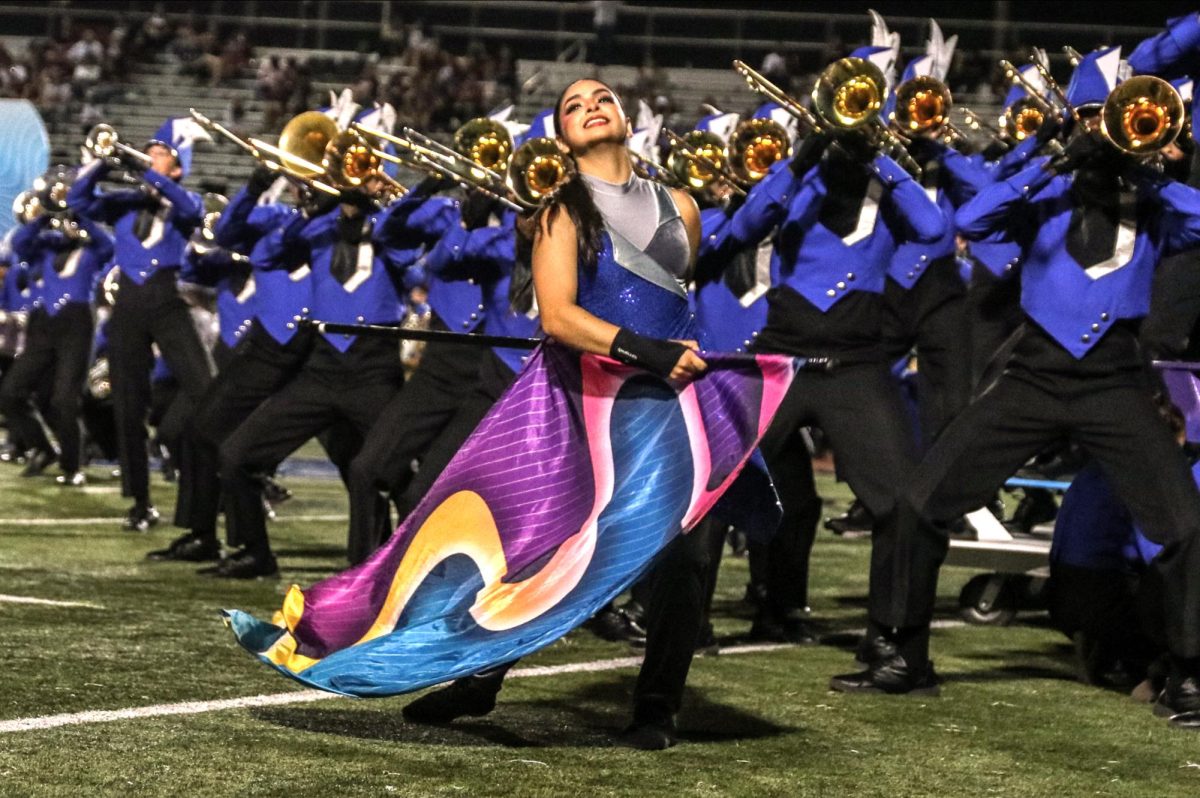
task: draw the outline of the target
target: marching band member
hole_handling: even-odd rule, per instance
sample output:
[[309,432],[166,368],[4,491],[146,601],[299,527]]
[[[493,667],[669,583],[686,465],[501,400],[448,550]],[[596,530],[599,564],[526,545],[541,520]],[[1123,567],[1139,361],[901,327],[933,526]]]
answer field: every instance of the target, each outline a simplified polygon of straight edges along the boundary
[[[63,472],[57,483],[77,487],[87,482],[81,471],[81,442],[80,409],[90,358],[93,334],[91,296],[94,283],[113,253],[113,238],[91,220],[69,214],[46,213],[19,228],[12,239],[14,253],[40,275],[39,295],[30,314],[25,348],[5,377],[0,393],[0,405],[14,434],[33,443],[35,450],[28,469],[43,468],[53,457],[53,448],[30,402],[37,386],[49,375],[53,385],[49,399],[49,421],[59,445],[58,460]],[[64,168],[56,167],[47,179],[64,182],[69,178]]]
[[1137,323],[1147,312],[1152,274],[1162,256],[1200,245],[1200,193],[1130,162],[1098,134],[1098,110],[1115,84],[1120,48],[1092,52],[1079,64],[1065,93],[1082,117],[1064,153],[1047,168],[1039,163],[987,188],[960,209],[955,220],[965,236],[976,239],[1003,229],[1023,244],[1028,255],[1021,274],[1025,329],[1002,376],[945,430],[906,485],[889,524],[892,534],[876,565],[889,585],[871,595],[870,618],[879,656],[865,672],[834,677],[831,688],[848,692],[936,693],[938,684],[928,657],[929,627],[938,570],[947,549],[946,535],[937,525],[982,505],[1025,459],[1066,434],[1099,461],[1119,497],[1127,504],[1148,538],[1166,546],[1157,561],[1166,592],[1166,633],[1173,669],[1156,711],[1167,714],[1200,708],[1200,593],[1193,584],[1200,567],[1200,496],[1171,432],[1159,417],[1148,388],[1149,377],[1136,335]]
[[[190,167],[192,141],[206,135],[188,119],[169,120],[143,149],[148,159],[138,162],[144,184],[140,189],[97,192],[97,185],[113,168],[107,158],[99,158],[83,168],[68,193],[68,207],[82,217],[112,225],[115,233],[115,263],[120,267],[119,300],[112,313],[108,333],[114,408],[118,422],[123,493],[135,499],[123,526],[128,530],[144,531],[156,524],[160,515],[151,502],[145,422],[149,403],[149,377],[153,364],[151,345],[156,343],[188,398],[197,403],[211,380],[213,367],[176,285],[189,235],[201,223],[203,211],[199,196],[178,184]],[[211,483],[214,465],[204,464],[205,474],[182,474],[180,479]]]
[[[314,339],[312,350],[297,374],[268,401],[260,405],[220,446],[220,470],[228,521],[234,525],[243,548],[230,554],[206,573],[223,578],[249,578],[274,575],[278,569],[267,536],[259,475],[273,472],[279,463],[307,440],[341,422],[354,429],[355,450],[403,382],[403,372],[395,343],[384,339],[321,332]],[[416,190],[380,210],[373,196],[383,188],[379,177],[370,177],[363,189],[349,189],[314,208],[312,218],[297,214],[270,241],[280,249],[300,248],[312,271],[312,317],[331,322],[393,324],[404,314],[400,285],[424,248],[423,225],[437,224],[437,209],[428,208]],[[386,508],[377,499],[373,513],[383,538],[382,526],[387,520]]]

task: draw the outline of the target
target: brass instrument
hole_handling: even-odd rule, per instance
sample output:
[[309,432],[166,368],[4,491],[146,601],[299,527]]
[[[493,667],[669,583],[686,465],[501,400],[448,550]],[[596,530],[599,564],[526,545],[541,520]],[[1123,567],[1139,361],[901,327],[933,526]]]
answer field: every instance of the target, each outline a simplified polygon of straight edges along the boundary
[[119,138],[117,131],[112,126],[105,123],[101,123],[94,126],[85,136],[84,149],[98,159],[127,158],[132,162],[148,169],[153,162],[149,155],[122,142]]
[[502,123],[486,117],[478,117],[467,122],[458,128],[453,137],[454,147],[458,152],[483,168],[492,169],[502,173],[507,168],[513,153],[514,146],[512,137],[508,130]]
[[763,178],[775,163],[790,156],[791,150],[790,138],[786,129],[780,124],[770,119],[754,118],[740,121],[731,136],[728,148],[731,173],[743,184],[754,185]]
[[966,140],[968,136],[953,123],[950,116],[953,106],[952,95],[944,82],[927,75],[915,77],[900,84],[896,91],[896,105],[894,113],[894,120],[904,134],[932,132],[953,139]]
[[1026,96],[1018,100],[1006,109],[1002,118],[1005,134],[1012,139],[1019,142],[1035,135],[1045,122],[1047,111],[1044,104],[1031,96]]
[[1176,140],[1183,128],[1186,110],[1179,94],[1169,82],[1153,76],[1142,75],[1130,78],[1120,83],[1108,96],[1101,112],[1101,132],[1104,138],[1124,153],[1137,156],[1153,155]]
[[733,64],[734,69],[745,79],[751,90],[761,94],[777,104],[787,112],[805,125],[810,130],[821,130],[825,127],[814,115],[797,100],[786,93],[775,84],[740,60],[734,59]]
[[46,212],[35,192],[31,190],[27,190],[18,194],[14,199],[12,206],[14,217],[18,223],[23,225],[31,222]]
[[563,154],[554,138],[537,137],[526,140],[513,154],[508,169],[507,184],[511,192],[526,209],[536,208],[541,201],[566,181],[574,177],[576,171],[574,160]]
[[921,169],[907,152],[902,141],[881,122],[880,117],[887,91],[886,79],[880,69],[865,59],[850,57],[839,60],[828,66],[820,75],[812,93],[813,107],[826,128],[834,130],[863,130],[873,144],[884,147],[901,166],[915,176],[921,175]]
[[[451,179],[469,190],[475,190],[488,196],[516,211],[528,210],[518,202],[514,200],[503,176],[494,169],[432,139],[408,127],[403,128],[400,136],[380,129],[354,123],[350,127],[368,138],[391,143],[397,146],[397,154],[387,153],[377,148],[375,154],[386,160],[420,170],[432,175]],[[482,145],[477,153],[482,157],[490,149]],[[498,154],[498,150],[491,150],[492,155]]]
[[681,137],[669,130],[665,132],[672,143],[666,166],[667,170],[683,187],[696,192],[707,190],[716,182],[726,183],[736,193],[744,195],[745,191],[737,182],[730,169],[727,149],[721,138],[712,132],[693,130]]
[[340,188],[363,188],[373,178],[382,181],[385,187],[385,195],[399,196],[406,192],[406,188],[383,170],[382,163],[387,153],[376,147],[361,133],[352,128],[337,133],[327,144],[321,160],[321,164],[324,174],[331,183]]

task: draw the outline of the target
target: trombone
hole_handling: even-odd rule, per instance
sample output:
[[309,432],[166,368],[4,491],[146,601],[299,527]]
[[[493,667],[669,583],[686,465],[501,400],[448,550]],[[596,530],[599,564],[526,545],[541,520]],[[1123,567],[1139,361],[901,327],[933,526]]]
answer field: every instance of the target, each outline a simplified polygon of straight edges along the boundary
[[671,149],[667,162],[667,170],[682,186],[697,192],[708,189],[716,182],[723,182],[741,197],[747,193],[739,184],[729,165],[728,153],[725,145],[716,134],[706,131],[692,130],[682,137],[670,130],[664,130],[671,143]]
[[120,140],[117,132],[113,126],[105,123],[101,123],[94,126],[85,136],[84,149],[92,154],[96,159],[109,159],[117,157],[124,157],[141,166],[148,169],[152,164],[152,160],[149,155],[126,144]]
[[1150,75],[1142,75],[1129,78],[1122,82],[1109,94],[1102,109],[1100,130],[1103,137],[1123,153],[1135,156],[1153,155],[1176,140],[1183,128],[1186,111],[1180,95],[1169,82]]
[[949,139],[968,140],[966,134],[953,123],[950,116],[953,106],[951,92],[944,82],[928,75],[915,77],[900,84],[896,91],[896,104],[893,119],[905,136],[917,133],[933,132],[946,135]]
[[786,129],[774,120],[763,118],[741,120],[732,134],[728,148],[730,155],[730,171],[742,184],[753,185],[763,179],[774,164],[790,155],[791,149],[790,137]]
[[480,163],[408,127],[402,129],[402,135],[398,136],[378,128],[352,123],[352,129],[367,137],[395,144],[406,155],[402,157],[374,148],[374,153],[383,159],[451,179],[469,190],[479,191],[515,211],[530,210],[513,199],[503,177],[493,169]]
[[825,126],[810,111],[768,79],[741,60],[736,59],[732,62],[734,69],[745,79],[751,90],[761,94],[777,104],[787,112],[806,125],[811,130],[824,130]]
[[552,192],[575,175],[576,168],[573,160],[562,153],[554,139],[543,137],[535,137],[524,142],[513,154],[508,167],[507,187],[526,210],[534,209]]
[[[299,132],[302,126],[306,126],[310,138],[327,135],[328,126],[316,121],[310,114],[314,114],[327,120],[336,132],[336,124],[319,112],[305,112],[291,119],[281,132],[279,148],[255,138],[244,139],[195,109],[190,107],[189,113],[199,124],[232,142],[269,169],[279,172],[294,183],[335,196],[340,196],[340,190],[316,178],[323,171],[321,166],[297,152],[286,151]],[[315,143],[306,154],[316,158],[323,157],[323,150],[317,155]]]

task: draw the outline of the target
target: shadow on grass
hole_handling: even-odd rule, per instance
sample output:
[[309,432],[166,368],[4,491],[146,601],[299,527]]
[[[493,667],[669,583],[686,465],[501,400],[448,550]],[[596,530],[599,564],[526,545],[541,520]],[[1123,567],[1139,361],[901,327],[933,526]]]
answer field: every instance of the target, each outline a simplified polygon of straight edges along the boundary
[[342,562],[343,566],[348,567],[348,563],[345,562],[346,552],[345,546],[330,546],[310,545],[312,546],[276,549],[273,554],[278,558],[292,557],[307,558],[336,558]]
[[[508,748],[546,748],[615,747],[616,738],[629,721],[627,709],[635,678],[628,674],[614,680],[584,685],[573,691],[556,695],[552,698],[506,702],[502,692],[496,709],[485,719],[466,718],[447,725],[421,725],[406,721],[395,703],[382,710],[370,710],[317,707],[287,707],[255,709],[250,713],[258,720],[296,730],[389,742],[452,746],[478,746],[482,744]],[[762,739],[796,731],[793,727],[780,726],[732,706],[709,701],[702,691],[688,689],[680,722],[679,739],[701,742]]]

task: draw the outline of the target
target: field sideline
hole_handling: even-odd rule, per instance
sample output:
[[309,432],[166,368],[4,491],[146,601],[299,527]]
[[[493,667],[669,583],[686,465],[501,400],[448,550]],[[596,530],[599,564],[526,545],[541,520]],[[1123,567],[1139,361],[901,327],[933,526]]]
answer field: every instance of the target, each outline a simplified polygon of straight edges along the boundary
[[[695,661],[679,747],[656,755],[613,747],[611,736],[625,725],[635,670],[630,650],[579,631],[521,664],[531,670],[508,683],[492,716],[440,729],[404,723],[399,711],[409,698],[305,700],[301,688],[258,665],[236,647],[216,612],[234,606],[268,618],[290,583],[309,584],[343,565],[345,496],[337,483],[310,479],[285,479],[296,495],[271,528],[284,577],[277,581],[234,583],[201,579],[183,565],[145,563],[141,556],[175,534],[165,524],[146,536],[120,532],[119,482],[95,469],[87,492],[63,492],[47,477],[25,481],[14,466],[0,466],[0,627],[5,642],[0,675],[0,796],[160,795],[749,796],[1200,796],[1200,735],[1172,729],[1126,697],[1075,683],[1066,640],[1034,613],[1003,629],[946,624],[934,632],[934,657],[945,682],[942,699],[853,698],[826,691],[828,676],[851,667],[853,631],[863,624],[868,544],[822,534],[813,557],[813,612],[826,634],[823,646],[740,648],[750,621],[741,599],[747,577],[745,559],[725,558],[714,618],[727,654]],[[144,713],[118,720],[17,730],[10,721],[68,714],[156,708],[186,702],[216,702],[187,714]],[[943,620],[952,622],[958,589],[973,572],[947,568],[941,583]],[[822,476],[821,487],[835,513],[845,505],[845,491]],[[164,511],[173,506],[170,486],[155,482],[155,497]],[[234,700],[258,696],[282,696],[253,707]]]

